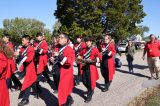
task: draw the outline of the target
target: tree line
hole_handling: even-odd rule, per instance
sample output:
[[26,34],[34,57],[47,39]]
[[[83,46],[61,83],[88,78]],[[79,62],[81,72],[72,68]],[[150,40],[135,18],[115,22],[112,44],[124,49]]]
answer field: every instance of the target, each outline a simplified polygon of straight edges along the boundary
[[143,27],[139,26],[138,26],[143,20],[143,19],[146,15],[146,14],[143,10],[143,5],[141,4],[142,0],[57,0],[57,10],[53,13],[61,24],[61,26],[58,31],[60,32],[64,32],[74,38],[77,34],[91,35],[95,37],[102,36],[103,33],[110,33],[113,38],[118,39],[124,39],[128,37],[133,35],[142,34],[144,30],[143,31]]
[[28,34],[31,38],[35,38],[37,32],[44,32],[45,34],[45,39],[49,42],[51,42],[51,34],[52,34],[50,30],[48,29],[43,28],[45,27],[45,24],[42,22],[35,19],[24,18],[20,18],[16,17],[15,19],[4,19],[3,22],[3,28],[0,29],[0,36],[3,36],[3,34],[10,34],[11,36],[12,43],[13,42],[19,44],[21,43],[21,40],[20,40],[22,36],[26,34],[27,36]]
[[16,17],[15,19],[4,19],[3,22],[3,28],[0,28],[0,36],[1,36],[5,33],[12,35],[12,41],[15,42],[20,43],[19,40],[22,35],[27,34],[34,38],[37,32],[44,32],[46,37],[47,42],[51,42],[51,38],[61,32],[68,34],[71,39],[74,39],[76,36],[81,34],[85,36],[89,35],[94,37],[96,38],[100,37],[105,33],[110,33],[112,37],[116,40],[123,39],[125,39],[130,36],[139,34],[144,35],[144,32],[148,32],[149,28],[146,26],[139,25],[143,20],[143,19],[146,15],[146,14],[143,9],[143,5],[141,4],[142,0],[57,0],[57,9],[54,13],[57,19],[58,19],[53,26],[53,32],[52,32],[48,29],[45,28],[45,23],[42,22],[35,19],[21,18]]

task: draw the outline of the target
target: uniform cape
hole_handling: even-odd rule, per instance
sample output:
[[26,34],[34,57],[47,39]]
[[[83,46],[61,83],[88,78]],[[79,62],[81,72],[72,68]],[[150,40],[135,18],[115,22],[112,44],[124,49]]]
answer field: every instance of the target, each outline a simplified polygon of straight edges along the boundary
[[[24,68],[23,72],[24,71],[25,71],[25,75],[21,90],[22,91],[23,91],[27,88],[31,86],[36,80],[37,78],[36,71],[33,59],[34,57],[34,48],[33,47],[29,45],[27,52],[27,56],[26,54],[27,58],[23,64]],[[21,51],[22,53],[24,49],[21,49]]]
[[65,104],[67,100],[67,98],[71,93],[74,86],[73,75],[73,63],[75,59],[75,55],[74,51],[71,47],[67,46],[66,47],[63,51],[63,57],[64,57],[62,61],[59,63],[61,63],[60,72],[60,77],[58,89],[58,98],[59,106]]
[[9,93],[6,82],[6,75],[7,69],[6,71],[7,67],[7,62],[8,64],[7,59],[1,52],[0,54],[0,106],[9,106],[10,105],[9,94]]

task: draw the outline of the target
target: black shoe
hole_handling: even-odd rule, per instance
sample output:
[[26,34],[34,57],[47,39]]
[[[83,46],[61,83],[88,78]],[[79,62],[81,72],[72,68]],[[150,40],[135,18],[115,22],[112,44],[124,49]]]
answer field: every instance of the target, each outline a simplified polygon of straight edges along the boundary
[[108,91],[108,88],[104,88],[103,87],[102,92],[104,92]]
[[155,79],[154,78],[154,76],[152,76],[148,79],[151,80]]
[[160,77],[156,77],[156,80],[160,79],[158,78]]
[[91,97],[87,97],[84,102],[87,103],[89,103],[90,102],[92,98]]
[[75,102],[73,101],[75,100],[71,99],[67,101],[66,106],[70,106]]
[[15,91],[19,91],[21,88],[22,87],[19,86],[15,87]]
[[42,94],[42,91],[39,87],[37,90],[36,88],[33,92],[33,94],[34,98],[40,99],[39,98],[40,94]]
[[23,106],[29,104],[29,100],[27,99],[23,100],[17,104],[19,105],[17,106]]
[[91,101],[93,93],[94,93],[94,91],[90,91],[89,93],[88,91],[87,97],[84,102],[87,103]]

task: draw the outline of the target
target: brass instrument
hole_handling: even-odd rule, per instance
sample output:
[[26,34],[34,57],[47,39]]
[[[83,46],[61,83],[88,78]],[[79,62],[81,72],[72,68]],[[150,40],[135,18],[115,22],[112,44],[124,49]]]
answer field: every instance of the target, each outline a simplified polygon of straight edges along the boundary
[[75,60],[77,64],[82,64],[82,66],[85,66],[86,64],[86,60],[84,59],[80,59],[76,58],[76,60]]

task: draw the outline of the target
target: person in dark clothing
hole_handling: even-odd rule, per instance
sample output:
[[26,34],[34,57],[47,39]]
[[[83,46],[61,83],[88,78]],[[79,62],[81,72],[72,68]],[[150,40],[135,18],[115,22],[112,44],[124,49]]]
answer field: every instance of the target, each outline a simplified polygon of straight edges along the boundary
[[128,46],[126,47],[126,51],[125,52],[128,64],[129,72],[133,72],[131,73],[135,72],[133,70],[133,63],[135,51],[135,48],[132,42],[132,41],[129,40],[128,42]]
[[121,56],[121,53],[118,48],[116,44],[115,45],[116,53],[120,54],[118,55]]

